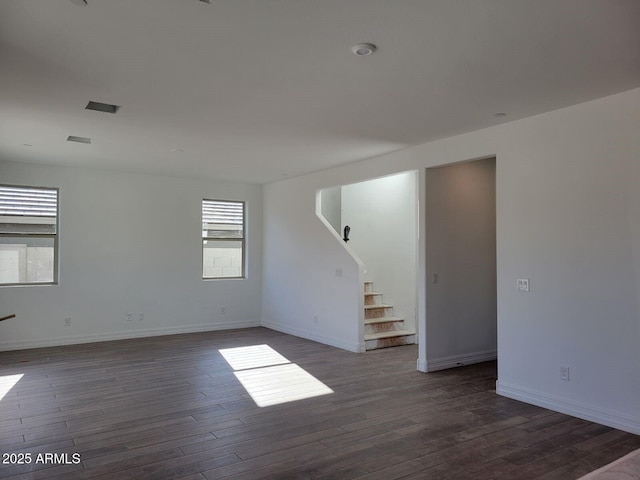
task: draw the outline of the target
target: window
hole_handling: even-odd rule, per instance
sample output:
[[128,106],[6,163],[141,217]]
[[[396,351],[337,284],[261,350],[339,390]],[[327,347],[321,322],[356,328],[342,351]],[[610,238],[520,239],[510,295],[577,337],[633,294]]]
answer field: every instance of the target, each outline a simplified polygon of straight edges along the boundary
[[244,202],[209,200],[202,200],[202,215],[203,279],[222,278],[244,278],[245,273],[244,264],[245,234],[244,221],[245,217],[244,208]]
[[58,230],[57,226],[58,212],[58,190],[49,188],[6,186],[0,185],[0,285],[57,284],[57,262]]

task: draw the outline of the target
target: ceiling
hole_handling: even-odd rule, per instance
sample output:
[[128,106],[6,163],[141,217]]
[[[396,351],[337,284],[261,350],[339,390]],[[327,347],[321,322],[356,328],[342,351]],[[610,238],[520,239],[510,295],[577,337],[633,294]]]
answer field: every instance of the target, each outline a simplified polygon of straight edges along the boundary
[[[0,5],[0,159],[259,183],[268,183],[575,104],[640,86],[640,0],[211,0],[210,4],[197,0],[89,0],[86,6],[75,5],[81,0],[1,0]],[[84,110],[89,100],[121,106],[116,114]],[[373,55],[360,57],[352,54],[351,47],[362,42],[372,42],[379,48]],[[91,145],[66,141],[69,135],[92,138]]]

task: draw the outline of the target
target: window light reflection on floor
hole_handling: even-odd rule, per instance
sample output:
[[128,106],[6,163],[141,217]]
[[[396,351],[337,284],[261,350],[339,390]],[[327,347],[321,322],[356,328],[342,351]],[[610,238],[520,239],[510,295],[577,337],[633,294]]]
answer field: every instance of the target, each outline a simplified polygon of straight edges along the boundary
[[221,354],[234,370],[234,374],[258,406],[265,407],[333,393],[333,390],[300,367],[294,364],[267,345],[255,345],[220,350]]
[[267,345],[254,345],[241,347],[224,349],[218,350],[227,362],[235,371],[291,363],[289,360]]
[[9,391],[18,383],[23,376],[23,374],[19,374],[15,375],[0,376],[0,402],[4,398]]

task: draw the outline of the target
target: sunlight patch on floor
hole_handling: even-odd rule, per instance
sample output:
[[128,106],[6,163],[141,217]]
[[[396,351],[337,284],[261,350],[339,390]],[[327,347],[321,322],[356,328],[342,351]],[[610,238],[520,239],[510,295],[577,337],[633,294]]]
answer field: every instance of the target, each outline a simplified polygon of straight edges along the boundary
[[259,407],[264,407],[333,393],[333,390],[307,372],[296,364],[286,364],[277,366],[234,372],[235,375]]
[[234,374],[255,402],[258,407],[265,407],[334,393],[333,390],[299,366],[294,364],[267,345],[256,345],[254,346],[240,347],[220,350],[220,352],[234,370]]
[[23,376],[23,374],[18,374],[16,375],[0,376],[0,402],[4,398],[9,391],[18,383]]
[[233,348],[223,349],[218,350],[225,359],[234,370],[242,370],[290,363],[290,361],[273,349],[267,345],[256,345]]

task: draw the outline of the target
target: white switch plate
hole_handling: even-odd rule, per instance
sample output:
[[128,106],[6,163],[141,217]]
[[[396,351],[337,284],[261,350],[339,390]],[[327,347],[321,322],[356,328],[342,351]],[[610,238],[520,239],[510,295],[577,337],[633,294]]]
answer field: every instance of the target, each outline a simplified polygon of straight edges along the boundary
[[570,381],[570,367],[568,366],[561,366],[560,369],[560,376],[561,380],[566,381]]
[[517,291],[522,292],[529,292],[530,290],[529,279],[517,279]]

